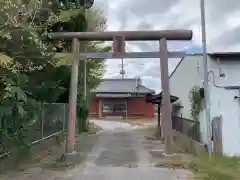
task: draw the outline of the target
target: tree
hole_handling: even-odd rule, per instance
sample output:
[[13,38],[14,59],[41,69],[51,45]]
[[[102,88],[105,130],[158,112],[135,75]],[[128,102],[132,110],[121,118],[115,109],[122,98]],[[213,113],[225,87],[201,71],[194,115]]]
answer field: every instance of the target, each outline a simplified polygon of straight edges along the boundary
[[[0,103],[1,107],[0,116],[0,150],[9,150],[9,147],[13,145],[17,146],[18,151],[29,143],[29,137],[34,137],[35,127],[39,128],[39,121],[36,120],[37,112],[39,112],[39,102],[59,102],[60,97],[68,96],[70,71],[70,60],[68,55],[64,55],[60,58],[56,53],[59,44],[64,47],[61,51],[66,52],[70,50],[69,42],[60,41],[58,42],[52,42],[47,39],[47,31],[57,24],[67,24],[65,30],[70,31],[73,26],[77,29],[83,29],[82,19],[85,17],[82,10],[73,8],[68,11],[58,9],[56,3],[49,4],[46,0],[41,1],[35,0],[23,0],[20,2],[17,0],[0,0],[0,78]],[[90,89],[96,86],[100,81],[104,71],[104,60],[89,60],[87,65],[88,69],[88,86]],[[87,11],[88,28],[92,31],[97,31],[104,30],[106,19],[100,14],[96,17],[99,10],[93,9]],[[92,42],[87,44],[88,51],[109,51],[109,47],[105,46],[100,42]],[[80,69],[80,91],[82,91],[83,71]],[[80,64],[80,68],[84,67]]]
[[[48,32],[61,32],[61,31],[65,32],[84,31],[88,30],[89,31],[104,31],[106,27],[106,20],[102,12],[98,9],[90,9],[86,11],[82,9],[76,9],[75,7],[71,8],[71,7],[67,10],[63,10],[57,15],[59,16],[58,21],[54,23],[47,28]],[[90,59],[87,63],[87,68],[88,76],[87,82],[88,90],[90,90],[98,85],[104,73],[105,63],[104,59]],[[111,49],[110,47],[105,45],[101,42],[87,42],[86,47],[87,51],[94,52],[94,51],[107,52]],[[71,52],[71,41],[64,41],[60,40],[52,43],[56,48],[58,52]],[[80,61],[79,72],[79,80],[80,84],[79,88],[79,92],[83,92],[84,72],[84,61]],[[68,65],[71,64],[71,59],[67,56],[61,56],[61,61]]]
[[30,1],[24,1],[24,4],[21,4],[16,1],[4,1],[0,0],[0,5],[1,9],[0,14],[0,50],[1,54],[0,56],[1,60],[0,69],[0,88],[1,92],[0,99],[0,153],[11,150],[13,147],[17,147],[18,152],[27,147],[29,142],[29,138],[35,135],[31,132],[36,130],[34,126],[40,127],[37,120],[35,123],[37,111],[39,111],[39,107],[37,101],[41,101],[41,97],[37,95],[49,86],[49,84],[54,83],[49,77],[50,81],[44,81],[38,76],[40,75],[48,73],[55,68],[54,55],[55,54],[50,44],[47,44],[40,39],[34,28],[33,24],[30,20],[31,15],[35,8],[31,7]]
[[54,61],[52,60],[54,56],[53,47],[52,47],[41,41],[37,33],[31,28],[33,27],[31,21],[29,24],[29,18],[31,15],[31,11],[29,8],[30,4],[20,4],[13,1],[6,1],[3,3],[2,1],[0,4],[3,10],[1,12],[1,23],[2,25],[0,29],[0,41],[1,43],[0,48],[0,52],[8,57],[11,62],[11,67],[8,67],[8,70],[14,71],[17,75],[32,75],[36,72],[54,66]]
[[[0,41],[1,42],[0,49],[11,61],[11,67],[8,67],[7,70],[14,70],[16,76],[23,75],[26,80],[25,82],[24,89],[36,99],[42,101],[56,101],[57,97],[61,95],[69,86],[65,82],[65,87],[61,88],[59,82],[62,82],[53,73],[57,73],[59,64],[68,66],[70,64],[71,60],[67,54],[60,57],[53,52],[56,47],[57,51],[66,52],[72,51],[71,50],[70,42],[62,41],[52,42],[47,39],[47,31],[52,30],[57,31],[61,31],[62,26],[64,26],[64,31],[85,31],[87,26],[83,23],[85,18],[82,9],[71,8],[71,11],[57,9],[56,3],[50,4],[43,0],[41,5],[38,1],[25,0],[23,4],[18,4],[16,0],[11,1],[7,2],[0,1],[0,5],[3,7],[7,6],[1,14],[3,15],[0,20],[1,23],[6,25],[0,29],[1,34]],[[88,86],[90,89],[94,87],[99,83],[104,71],[104,60],[89,60],[87,65],[88,69]],[[104,30],[106,21],[99,9],[91,9],[86,12],[87,21],[91,30],[97,31]],[[87,44],[88,51],[109,51],[109,47],[104,46],[99,42],[91,42]],[[80,71],[79,75],[80,81],[80,91],[83,90],[83,65],[81,60],[80,65]],[[69,67],[61,68],[61,72],[65,69],[65,74],[69,74]],[[49,92],[54,91],[55,97],[49,97]]]

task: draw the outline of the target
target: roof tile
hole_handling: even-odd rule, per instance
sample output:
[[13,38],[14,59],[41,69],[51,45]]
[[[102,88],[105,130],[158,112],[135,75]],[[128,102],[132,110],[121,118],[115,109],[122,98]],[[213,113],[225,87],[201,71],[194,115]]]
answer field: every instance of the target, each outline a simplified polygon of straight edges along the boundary
[[154,92],[154,91],[144,86],[139,78],[133,78],[131,79],[103,79],[103,81],[91,92],[102,93],[138,93],[150,93]]

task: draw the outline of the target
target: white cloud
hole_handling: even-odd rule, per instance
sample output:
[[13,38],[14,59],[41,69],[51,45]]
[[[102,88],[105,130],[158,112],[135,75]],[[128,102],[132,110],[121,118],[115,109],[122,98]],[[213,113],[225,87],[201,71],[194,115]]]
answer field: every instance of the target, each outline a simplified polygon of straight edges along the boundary
[[[107,15],[108,23],[108,30],[141,30],[174,29],[189,29],[193,30],[193,40],[189,42],[169,42],[168,45],[169,49],[173,50],[186,49],[193,47],[201,47],[201,32],[200,9],[200,0],[153,0],[149,1],[143,0],[96,0],[96,4],[103,8]],[[206,14],[207,46],[209,52],[214,51],[239,51],[240,47],[240,38],[239,34],[240,30],[240,0],[213,0],[209,1],[205,0]],[[148,87],[160,90],[160,63],[158,59],[128,59],[124,60],[126,73],[127,78],[128,77],[140,76]],[[127,47],[128,51],[153,51],[158,49],[158,43],[154,42],[145,42],[137,43],[128,43]],[[107,61],[107,70],[106,77],[119,76],[121,60],[112,59]],[[174,68],[179,60],[173,59],[169,59],[169,69],[170,73]]]

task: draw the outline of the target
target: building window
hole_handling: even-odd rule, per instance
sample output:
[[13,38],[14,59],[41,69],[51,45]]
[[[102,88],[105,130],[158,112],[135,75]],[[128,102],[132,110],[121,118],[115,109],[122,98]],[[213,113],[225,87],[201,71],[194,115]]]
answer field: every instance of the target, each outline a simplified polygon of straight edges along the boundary
[[103,104],[103,108],[102,112],[107,113],[112,113],[113,112],[113,108],[112,104]]
[[104,103],[103,106],[102,112],[105,113],[111,113],[118,112],[116,113],[122,112],[126,112],[126,104],[124,103]]
[[113,111],[116,112],[126,112],[126,105],[124,104],[114,104],[114,106]]

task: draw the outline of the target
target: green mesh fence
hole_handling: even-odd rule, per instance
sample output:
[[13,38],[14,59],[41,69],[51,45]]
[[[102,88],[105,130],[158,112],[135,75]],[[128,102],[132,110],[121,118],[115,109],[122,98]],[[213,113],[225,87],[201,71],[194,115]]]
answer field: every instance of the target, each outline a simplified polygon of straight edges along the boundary
[[[51,136],[57,135],[59,133],[65,130],[66,125],[67,109],[67,104],[61,103],[45,103],[43,104],[38,104],[33,107],[32,105],[24,105],[24,109],[26,113],[22,116],[18,115],[18,113],[14,113],[13,109],[6,106],[0,108],[0,112],[4,111],[5,114],[9,114],[6,116],[1,116],[0,121],[0,156],[5,153],[11,150],[16,145],[16,141],[18,133],[20,133],[23,139],[24,143],[29,144],[36,143],[45,139]],[[5,113],[8,112],[10,113]]]
[[42,113],[43,118],[42,122],[43,128],[42,126],[43,132],[43,137],[52,136],[50,135],[63,131],[65,128],[66,120],[67,108],[66,110],[67,105],[65,104],[44,104],[43,107],[43,115]]

